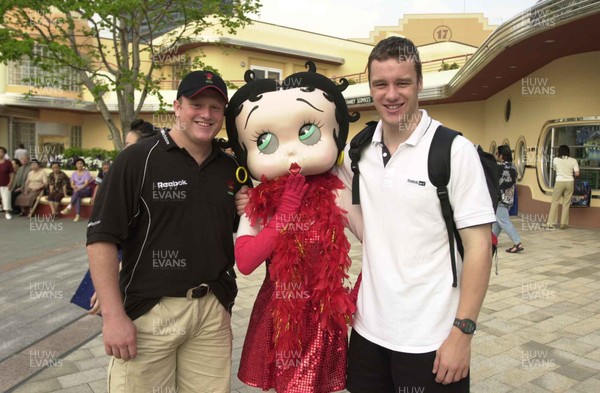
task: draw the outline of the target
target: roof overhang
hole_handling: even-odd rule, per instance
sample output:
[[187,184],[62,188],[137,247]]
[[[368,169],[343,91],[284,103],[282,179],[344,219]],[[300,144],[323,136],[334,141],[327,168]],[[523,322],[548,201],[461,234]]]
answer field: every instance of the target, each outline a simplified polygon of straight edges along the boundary
[[422,104],[437,104],[485,100],[549,63],[559,58],[576,54],[600,50],[600,40],[597,38],[600,24],[600,3],[596,0],[587,0],[575,2],[563,0],[540,3],[502,25],[490,36],[448,84],[420,98]]
[[342,65],[346,62],[344,58],[325,54],[305,51],[289,48],[263,44],[259,42],[251,42],[228,37],[214,36],[202,36],[200,39],[190,38],[188,43],[178,45],[176,49],[168,52],[171,56],[186,52],[192,49],[199,47],[213,45],[219,45],[251,50],[255,52],[265,53],[277,55],[283,55],[304,60],[311,60],[334,65]]
[[[600,3],[596,0],[582,0],[575,2],[567,0],[556,0],[539,3],[498,27],[457,73],[446,82],[424,87],[419,96],[420,105],[429,105],[464,102],[485,100],[555,60],[566,56],[600,50],[600,39],[597,38],[600,24]],[[347,102],[352,109],[373,109],[366,84],[361,91],[349,96]],[[435,74],[424,74],[424,83],[427,84],[427,79]]]
[[47,109],[57,109],[78,111],[91,112],[97,111],[96,104],[93,102],[53,97],[46,96],[32,95],[28,96],[24,94],[12,93],[0,94],[0,116],[2,113],[1,108],[6,108],[4,112],[11,111],[13,117],[31,117],[26,115],[33,112],[19,112],[19,110],[25,111],[25,108],[34,108],[30,110]]

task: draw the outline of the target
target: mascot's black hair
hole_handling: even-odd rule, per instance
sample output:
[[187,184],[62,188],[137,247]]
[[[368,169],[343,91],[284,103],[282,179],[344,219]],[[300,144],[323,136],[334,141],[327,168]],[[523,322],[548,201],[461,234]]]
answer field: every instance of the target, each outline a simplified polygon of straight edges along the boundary
[[323,90],[325,98],[334,103],[336,108],[335,114],[340,129],[334,137],[338,149],[338,153],[344,149],[348,135],[349,123],[357,121],[361,115],[357,113],[349,114],[345,99],[342,94],[349,84],[345,78],[341,79],[339,85],[323,75],[316,72],[316,65],[308,60],[305,64],[309,71],[295,73],[285,78],[281,84],[271,79],[256,79],[253,70],[245,71],[244,77],[246,84],[237,90],[230,100],[225,113],[226,121],[226,128],[230,146],[233,150],[241,165],[247,166],[247,151],[239,142],[235,119],[240,113],[246,101],[255,102],[261,99],[263,93],[272,92],[280,89],[301,88],[310,91],[316,89]]

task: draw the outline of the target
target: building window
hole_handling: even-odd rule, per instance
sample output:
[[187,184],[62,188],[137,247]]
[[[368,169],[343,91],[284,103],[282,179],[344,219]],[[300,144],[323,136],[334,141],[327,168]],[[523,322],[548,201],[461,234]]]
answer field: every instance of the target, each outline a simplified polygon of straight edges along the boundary
[[173,63],[171,67],[172,67],[172,79],[170,89],[173,90],[177,90],[181,81],[186,74],[190,71],[192,65],[188,58],[186,60],[178,62]]
[[[8,83],[12,85],[29,86],[35,87],[42,90],[42,94],[56,94],[64,91],[81,92],[81,83],[78,73],[69,67],[57,65],[52,71],[45,71],[28,57],[24,57],[19,61],[12,61],[8,63]],[[35,54],[45,58],[52,56],[46,46],[35,44],[34,49]]]
[[514,156],[514,163],[517,169],[518,180],[521,180],[524,175],[525,169],[526,167],[528,154],[527,153],[527,148],[524,136],[520,136],[516,143],[515,147]]
[[71,127],[70,143],[70,147],[73,148],[73,147],[80,148],[82,147],[82,133],[81,126],[75,125]]
[[13,121],[13,139],[15,147],[23,144],[27,150],[31,158],[35,158],[36,148],[36,128],[35,123],[29,122]]
[[580,179],[588,181],[594,191],[600,189],[600,117],[584,119],[573,119],[572,123],[553,124],[551,123],[547,125],[543,132],[540,140],[543,145],[538,148],[542,150],[540,166],[541,179],[546,187],[551,188],[554,186],[555,178],[555,174],[552,163],[560,145],[568,145],[570,152],[570,156],[577,160],[580,168]]
[[271,79],[279,81],[281,80],[282,70],[278,69],[264,67],[256,66],[250,66],[250,69],[254,71],[255,75],[255,79]]

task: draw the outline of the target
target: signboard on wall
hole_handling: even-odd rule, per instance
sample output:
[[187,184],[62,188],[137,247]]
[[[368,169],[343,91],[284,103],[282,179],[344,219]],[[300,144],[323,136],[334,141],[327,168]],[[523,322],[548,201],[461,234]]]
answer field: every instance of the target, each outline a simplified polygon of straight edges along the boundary
[[347,106],[362,104],[369,104],[373,102],[372,97],[368,96],[364,96],[366,97],[362,97],[347,99],[345,101]]

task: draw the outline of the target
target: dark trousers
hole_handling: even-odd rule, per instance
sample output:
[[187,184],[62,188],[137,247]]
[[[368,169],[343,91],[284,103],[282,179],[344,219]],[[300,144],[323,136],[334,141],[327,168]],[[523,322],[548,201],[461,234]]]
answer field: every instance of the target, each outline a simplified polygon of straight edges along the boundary
[[23,192],[19,191],[12,191],[11,194],[11,205],[13,209],[12,213],[15,214],[17,214],[21,212],[21,208],[15,205],[17,204],[15,204],[17,197]]
[[347,382],[347,390],[353,393],[468,393],[470,388],[470,375],[458,382],[445,385],[435,382],[435,376],[432,372],[436,352],[417,354],[397,352],[380,346],[367,340],[352,329],[348,355]]

